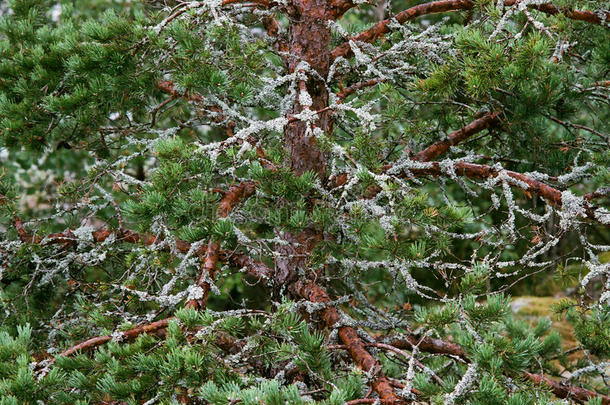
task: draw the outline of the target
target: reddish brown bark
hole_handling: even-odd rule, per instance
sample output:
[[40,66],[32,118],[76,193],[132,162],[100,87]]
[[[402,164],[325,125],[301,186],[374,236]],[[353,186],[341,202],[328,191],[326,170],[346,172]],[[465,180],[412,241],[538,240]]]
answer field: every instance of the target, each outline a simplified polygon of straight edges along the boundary
[[[219,259],[228,261],[232,264],[237,267],[246,269],[246,274],[257,279],[257,281],[262,281],[270,279],[273,275],[274,271],[262,262],[258,262],[246,255],[241,253],[219,250]],[[103,229],[92,232],[94,243],[102,243],[109,237],[113,235],[120,241],[130,243],[141,243],[148,246],[161,242],[163,239],[147,234],[141,234],[128,230],[114,230]],[[74,245],[77,241],[69,229],[61,233],[46,235],[44,238],[38,235],[32,236],[26,232],[22,222],[19,218],[15,218],[15,223],[22,241],[28,243],[39,243],[46,238],[48,244],[58,244],[63,243],[66,247]],[[181,253],[186,253],[190,250],[191,244],[182,240],[176,240],[175,243],[176,250]],[[194,253],[197,254],[203,253],[204,249],[208,249],[207,245]]]
[[[527,191],[538,195],[545,199],[553,206],[561,206],[561,191],[554,188],[520,173],[506,170],[506,175],[527,185]],[[496,177],[500,172],[491,166],[464,162],[456,162],[454,166],[456,175],[472,178],[484,179],[492,177]],[[447,175],[443,170],[439,162],[429,162],[432,167],[420,169],[410,169],[411,172],[417,176],[430,175],[436,176]]]
[[591,399],[600,397],[602,405],[610,405],[610,397],[605,395],[599,394],[593,391],[561,382],[556,381],[542,375],[524,372],[525,377],[526,377],[536,385],[544,385],[551,388],[552,393],[560,398],[571,399],[579,403],[585,403]]
[[[537,195],[543,198],[551,205],[557,208],[562,207],[562,193],[561,191],[542,182],[534,179],[524,174],[508,170],[503,171],[509,177],[518,181],[510,185],[521,189],[528,193]],[[456,175],[470,178],[485,179],[498,176],[500,172],[491,166],[464,162],[456,162],[454,165]],[[432,165],[427,168],[417,168],[409,169],[412,175],[417,176],[424,176],[428,175],[437,176],[449,176],[443,170],[440,162],[428,162]],[[601,212],[599,208],[591,204],[586,199],[582,202],[585,210],[586,218],[596,222],[603,223],[598,216]],[[385,172],[393,166],[389,165],[384,167]]]
[[[290,18],[288,50],[291,56],[288,69],[301,75],[298,85],[299,96],[294,102],[293,107],[289,114],[290,119],[284,134],[284,145],[288,153],[287,164],[293,171],[295,175],[301,175],[308,171],[316,172],[323,181],[326,175],[326,156],[318,146],[313,132],[317,129],[327,133],[331,132],[333,124],[329,108],[329,97],[325,82],[330,66],[330,49],[331,31],[328,21],[337,18],[345,9],[333,6],[332,0],[291,0],[287,9]],[[277,287],[281,287],[295,280],[299,269],[306,270],[308,256],[322,237],[321,233],[312,229],[307,229],[297,234],[286,232],[281,236],[289,244],[279,244],[275,247],[280,256],[276,260],[274,282]],[[316,112],[314,121],[309,123],[292,118],[306,109]],[[308,93],[311,105],[302,101],[308,97],[299,97],[303,93]]]
[[[165,329],[168,325],[170,321],[176,319],[175,317],[171,317],[148,324],[129,329],[121,334],[121,338],[131,340],[142,334],[155,332],[161,329]],[[60,353],[57,357],[72,355],[79,351],[89,350],[105,343],[113,339],[113,335],[108,335],[104,336],[100,336],[89,339],[78,344]]]
[[[420,16],[429,14],[465,10],[470,10],[475,6],[475,2],[468,0],[441,0],[414,6],[397,14],[393,18],[401,24]],[[602,20],[599,15],[591,11],[585,11],[566,9],[560,9],[551,3],[536,5],[529,5],[527,6],[552,15],[562,13],[567,17],[573,19],[597,24],[601,24]],[[352,41],[371,42],[379,38],[389,31],[389,26],[391,19],[386,19],[376,24],[372,27],[351,38]],[[345,57],[352,55],[349,40],[332,50],[332,58],[333,60],[340,56]],[[503,3],[507,6],[513,6],[517,4],[518,0],[507,0]],[[606,21],[610,20],[610,12],[605,11]]]
[[[216,267],[219,259],[220,241],[210,241],[207,246],[206,253],[200,274],[197,281],[197,285],[203,290],[203,297],[196,300],[189,300],[186,304],[187,307],[202,309],[206,306],[209,293],[211,287],[207,279],[213,280],[216,275]],[[230,188],[224,195],[219,204],[216,214],[218,218],[223,218],[227,217],[232,209],[238,202],[243,200],[254,194],[256,187],[254,182],[250,181],[246,181]]]
[[[207,246],[204,260],[201,271],[196,284],[203,290],[203,296],[199,299],[191,299],[186,304],[187,307],[196,308],[205,308],[211,286],[207,280],[215,278],[217,263],[219,259],[220,249],[220,241],[210,241]],[[223,196],[218,206],[216,214],[218,218],[224,218],[228,216],[230,212],[237,203],[249,197],[255,192],[256,184],[251,181],[245,181],[237,185],[231,187]],[[146,245],[151,245],[157,242],[157,238],[153,236],[144,234],[139,234],[129,231],[119,231],[119,235],[125,241],[135,243],[141,242]],[[67,246],[77,243],[77,241],[70,230],[57,234],[46,235],[49,243],[59,244],[63,243]],[[21,240],[30,243],[40,243],[43,239],[38,236],[28,234],[19,218],[15,218],[15,225]],[[102,242],[114,233],[109,230],[99,230],[92,233],[95,242]],[[178,251],[187,252],[190,248],[190,244],[179,240],[176,244]]]
[[276,259],[275,268],[274,281],[275,285],[281,287],[296,280],[299,269],[304,270],[307,268],[307,264],[310,254],[318,243],[322,240],[322,235],[314,229],[307,229],[297,234],[286,232],[282,235],[287,244],[277,244],[276,249],[280,256]]
[[343,89],[338,93],[337,92],[337,97],[342,100],[357,91],[364,88],[368,87],[373,86],[379,83],[385,82],[385,79],[372,79],[356,83],[348,87]]
[[[203,97],[198,93],[184,93],[182,94],[177,91],[173,82],[165,80],[155,83],[158,89],[175,97],[179,97],[183,98],[188,101],[203,103],[204,101]],[[213,108],[217,109],[221,111],[220,107],[214,106]]]
[[234,121],[228,121],[225,123],[226,118],[221,107],[216,105],[205,105],[205,101],[202,95],[196,92],[189,92],[181,93],[176,90],[173,82],[171,81],[163,80],[156,83],[158,89],[166,93],[170,94],[170,98],[164,102],[151,113],[153,126],[156,119],[156,115],[159,109],[163,107],[166,103],[177,98],[182,98],[188,101],[198,103],[202,109],[207,110],[213,114],[212,122],[219,123],[224,123],[226,127],[227,136],[233,136],[233,131],[236,125]]
[[422,351],[429,353],[440,354],[446,354],[451,355],[465,359],[466,355],[463,349],[459,346],[453,343],[446,341],[429,337],[420,337],[413,335],[409,335],[401,339],[396,339],[389,342],[390,345],[400,349],[412,349],[415,345]]
[[333,19],[338,19],[346,12],[350,9],[356,6],[352,0],[329,0],[329,9]]
[[239,268],[245,268],[248,275],[255,278],[259,281],[269,280],[273,275],[274,271],[268,266],[261,262],[256,261],[250,257],[244,254],[230,254],[227,259],[235,266]]
[[[600,398],[603,405],[610,405],[610,397],[589,390],[553,380],[547,377],[535,373],[523,372],[525,377],[536,384],[548,386],[557,397],[571,399],[582,404],[592,398]],[[389,344],[397,348],[410,349],[416,344],[421,352],[457,356],[468,362],[469,361],[464,350],[456,344],[439,339],[427,337],[420,338],[414,335],[410,335],[404,338],[391,340]],[[369,353],[353,328],[344,326],[339,329],[339,337],[356,363],[365,371],[379,370],[379,364]],[[296,293],[313,302],[326,303],[331,300],[325,291],[313,282],[305,284],[298,282],[293,285]],[[391,381],[379,373],[372,386],[382,399],[382,404],[398,404],[403,403],[393,392]],[[124,331],[121,338],[131,340],[144,333],[161,333],[175,317],[171,317]],[[114,338],[110,335],[104,335],[86,340],[64,351],[57,356],[70,356],[78,352],[90,350],[108,342]],[[327,327],[331,327],[340,321],[340,315],[334,307],[327,307],[322,313],[322,318]],[[253,262],[258,264],[254,268],[262,269],[264,274],[271,270],[262,263]],[[217,343],[221,347],[227,346],[230,342],[225,342],[220,338]],[[55,358],[51,358],[47,365],[53,362]]]
[[[302,73],[306,76],[299,91],[306,91],[311,97],[311,106],[303,106],[299,101],[295,100],[291,115],[301,113],[305,107],[315,111],[322,110],[328,106],[328,94],[324,81],[328,73],[330,64],[329,44],[331,37],[331,30],[326,21],[332,19],[327,0],[293,0],[290,5],[289,12],[291,18],[289,48],[290,55],[289,68],[291,72],[295,72],[301,62],[306,62],[314,72],[308,72],[302,69]],[[315,138],[312,134],[308,134],[309,124],[301,121],[294,121],[285,128],[285,145],[289,155],[289,165],[298,176],[307,171],[314,171],[323,179],[326,171],[326,159],[323,152],[317,147]],[[330,112],[326,111],[319,114],[314,126],[328,133],[332,127]]]
[[[61,233],[54,233],[43,236],[39,235],[31,235],[26,231],[23,223],[19,217],[14,217],[14,224],[21,241],[27,243],[33,243],[37,244],[43,241],[50,244],[60,244],[73,245],[77,243],[77,239],[69,228]],[[121,229],[117,230],[105,229],[101,229],[92,232],[92,238],[95,243],[99,243],[104,242],[109,236],[115,236],[118,240],[129,243],[141,243],[145,245],[152,245],[163,240],[151,234],[137,233],[130,230]],[[219,204],[217,211],[217,217],[222,218],[227,216],[235,205],[240,201],[247,198],[253,194],[257,184],[251,181],[246,181],[230,188],[223,196]],[[189,251],[190,247],[190,243],[180,240],[176,240],[176,249],[180,252],[185,253]]]
[[[44,242],[47,244],[63,244],[66,248],[77,244],[78,240],[69,228],[60,233],[53,233],[42,236],[37,234],[31,235],[26,231],[23,223],[19,217],[15,217],[14,221],[15,227],[22,242],[37,244]],[[105,229],[101,229],[92,232],[92,238],[94,243],[101,243],[111,236],[122,242],[133,243],[141,243],[149,246],[162,241],[162,239],[150,234],[142,234],[134,232],[130,230],[121,229],[117,230]],[[179,240],[176,243],[176,249],[183,253],[187,253],[191,245],[187,242]]]
[[542,375],[529,373],[530,372],[524,372],[525,377],[526,377],[535,384],[550,387],[553,394],[560,398],[572,399],[579,403],[585,403],[589,400],[595,398],[600,398],[602,405],[610,405],[610,397],[605,395],[599,394],[593,391],[561,382],[556,381]]
[[598,199],[600,198],[609,197],[610,195],[610,187],[603,187],[593,192],[585,194],[583,197],[588,200]]
[[[427,168],[413,168],[408,170],[412,176],[448,176],[443,170],[440,162],[429,162],[432,158],[436,158],[444,153],[452,146],[457,144],[486,129],[499,124],[501,121],[498,113],[491,112],[449,135],[447,139],[432,144],[412,157],[413,160],[428,162],[432,165]],[[521,188],[528,193],[538,195],[555,207],[560,208],[562,204],[562,192],[555,188],[521,173],[505,170],[506,175],[518,181],[510,185]],[[499,171],[491,166],[464,162],[456,162],[454,167],[456,175],[471,178],[484,179],[499,176]],[[602,193],[592,194],[584,195],[584,205],[587,218],[597,222],[601,222],[597,216],[599,208],[587,202],[595,197],[599,197]],[[339,174],[331,179],[331,189],[345,184],[348,180],[347,174]],[[391,169],[392,165],[383,166],[383,171],[387,172]],[[381,189],[373,191],[374,196]]]
[[[465,10],[469,9],[473,7],[473,2],[469,0],[443,0],[422,4],[412,7],[397,14],[391,19],[387,19],[379,22],[372,27],[351,38],[350,41],[372,42],[380,37],[389,31],[389,25],[392,19],[396,19],[400,23],[404,23],[409,20],[423,15],[450,11]],[[353,55],[348,40],[334,49],[331,54],[333,60],[340,56],[346,57]]]
[[224,6],[232,4],[240,3],[244,3],[246,2],[257,5],[264,8],[268,8],[275,4],[276,3],[272,1],[262,0],[223,0],[221,4]]
[[[272,277],[274,271],[263,263],[259,262],[244,254],[236,252],[219,250],[219,259],[231,262],[234,266],[246,269],[246,273],[260,281],[266,280]],[[133,243],[141,243],[148,246],[161,242],[164,240],[148,234],[141,234],[128,230],[114,230],[103,229],[92,232],[94,243],[102,243],[109,237],[113,235],[118,240],[122,242]],[[15,220],[16,227],[20,233],[20,238],[23,242],[30,243],[39,243],[44,239],[50,244],[58,244],[63,243],[66,247],[74,245],[77,241],[69,229],[61,233],[49,234],[44,237],[37,235],[32,236],[25,231],[22,221],[18,217]],[[186,253],[190,250],[191,244],[182,240],[175,240],[175,246],[176,250],[181,253]],[[207,249],[207,245],[194,253],[196,254],[202,253]],[[162,250],[170,250],[166,248]]]
[[[307,76],[300,83],[300,91],[309,93],[311,100],[311,106],[304,106],[296,100],[291,115],[301,113],[305,107],[320,112],[314,125],[325,132],[332,131],[332,122],[328,110],[328,94],[323,81],[328,74],[330,59],[329,49],[330,39],[330,30],[327,21],[349,9],[352,5],[350,1],[345,2],[335,1],[334,11],[329,10],[330,3],[326,0],[293,0],[292,5],[289,51],[295,59],[290,64],[290,70],[294,72],[301,61],[306,61],[320,77],[310,72],[303,71]],[[302,280],[295,280],[299,269],[306,269],[308,255],[323,237],[318,231],[308,229],[296,235],[287,233],[282,236],[289,244],[276,246],[281,256],[276,261],[276,272],[273,279],[276,285],[282,286],[288,283],[289,289],[294,295],[303,297],[313,302],[326,303],[331,301],[325,291],[315,283]],[[326,159],[323,153],[317,146],[313,137],[307,134],[309,124],[298,121],[290,122],[285,131],[285,142],[289,157],[289,164],[297,176],[309,170],[314,171],[324,180],[326,170]],[[371,387],[379,394],[383,404],[397,404],[402,402],[395,394],[390,381],[380,373],[380,365],[366,349],[354,329],[343,325],[338,331],[340,339],[347,348],[354,362],[365,371],[376,375]],[[339,322],[340,316],[335,307],[327,307],[321,315],[326,327],[332,327]]]
[[[260,280],[268,277],[272,274],[272,270],[263,263],[254,260],[248,256],[240,254],[232,254],[230,253],[225,255],[234,263],[246,268],[248,274]],[[129,340],[134,339],[141,334],[146,333],[154,333],[163,335],[164,331],[171,320],[178,319],[175,317],[171,317],[151,323],[133,328],[122,333],[122,338]],[[70,356],[80,351],[86,351],[102,345],[113,339],[112,335],[107,335],[103,336],[99,336],[88,339],[69,348],[55,357],[66,356]],[[229,342],[220,335],[216,343],[224,349],[226,349]]]
[[189,300],[185,305],[188,308],[202,309],[206,307],[210,289],[211,287],[210,283],[205,280],[209,279],[214,280],[216,276],[216,267],[218,262],[219,256],[220,243],[216,241],[210,241],[207,246],[206,253],[199,277],[196,284],[198,286],[202,289],[203,293],[202,298]]
[[227,217],[230,212],[236,204],[243,200],[244,200],[253,195],[256,189],[256,184],[252,181],[245,181],[235,186],[232,186],[224,195],[219,204],[219,207],[217,211],[217,217],[222,218]]
[[[381,404],[402,404],[405,402],[397,397],[389,379],[382,374],[380,364],[366,349],[363,343],[357,334],[356,330],[348,326],[343,326],[338,329],[339,340],[345,345],[353,360],[360,368],[366,372],[372,372],[376,376],[371,386],[378,394],[381,399]],[[310,301],[317,303],[326,303],[331,302],[328,294],[319,286],[313,282],[305,283],[300,282],[295,283],[293,288],[295,293]],[[331,328],[340,321],[340,315],[336,308],[328,306],[321,313],[325,326]]]
[[[326,175],[326,157],[323,151],[318,147],[313,131],[317,129],[327,133],[332,131],[332,121],[329,108],[329,96],[325,84],[330,65],[330,49],[331,31],[327,21],[334,19],[337,11],[332,9],[329,0],[292,0],[288,8],[290,20],[288,45],[291,58],[289,62],[289,71],[298,73],[301,77],[298,83],[298,94],[308,93],[312,105],[303,105],[300,95],[295,99],[284,134],[284,145],[288,153],[287,164],[297,176],[309,171],[316,172],[323,181]],[[299,233],[284,232],[281,236],[288,244],[278,244],[275,249],[279,254],[275,264],[274,284],[278,288],[282,288],[295,280],[299,270],[306,270],[308,257],[318,242],[322,240],[322,233],[312,229],[306,229]],[[292,118],[306,109],[316,112],[315,119],[311,124]]]
[[[161,242],[163,239],[149,234],[139,233],[129,230],[121,229],[117,230],[107,229],[101,229],[92,232],[92,238],[94,243],[101,243],[113,235],[119,242],[134,243],[141,243],[148,246]],[[69,228],[61,233],[54,233],[43,236],[39,235],[30,235],[26,230],[20,218],[16,217],[14,221],[15,227],[22,242],[38,244],[44,240],[46,244],[64,244],[65,248],[75,245],[78,241]],[[176,250],[182,253],[188,252],[190,248],[190,243],[180,240],[176,240]]]
[[[595,24],[601,24],[605,21],[606,23],[610,22],[610,11],[603,11],[599,14],[588,10],[584,11],[565,8],[560,8],[551,3],[545,3],[543,4],[530,4],[528,7],[541,11],[548,14],[554,15],[562,13],[568,18]],[[504,2],[505,6],[512,6],[518,4],[518,0],[505,0]],[[606,17],[602,21],[602,14]]]
[[377,400],[378,399],[366,398],[361,398],[363,399],[359,399],[348,401],[347,400],[346,405],[353,405],[370,404],[374,404]]
[[500,119],[498,113],[494,112],[490,112],[475,120],[464,127],[448,135],[447,139],[434,143],[412,157],[413,160],[426,161],[430,161],[447,152],[449,148],[484,130],[494,126],[500,123]]

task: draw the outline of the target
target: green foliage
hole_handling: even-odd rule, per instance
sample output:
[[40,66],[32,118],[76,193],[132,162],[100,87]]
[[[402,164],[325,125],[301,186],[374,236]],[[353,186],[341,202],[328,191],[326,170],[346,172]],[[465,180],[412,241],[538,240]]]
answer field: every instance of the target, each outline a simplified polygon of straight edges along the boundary
[[[571,383],[608,395],[598,373],[581,371],[610,357],[610,312],[607,305],[607,188],[610,181],[607,26],[576,19],[568,10],[602,10],[599,1],[554,1],[559,13],[534,3],[498,6],[496,0],[450,3],[470,9],[445,12],[412,0],[354,6],[336,21],[323,23],[322,6],[310,17],[290,2],[206,2],[9,0],[0,5],[0,404],[182,403],[186,401],[216,404],[340,404],[380,394],[368,390],[384,374],[396,393],[421,402],[463,404],[552,404],[557,393],[523,379],[525,371],[557,379],[581,369]],[[540,313],[521,313],[517,294],[542,292],[567,296]],[[427,147],[444,149],[427,163],[413,158]],[[499,120],[468,129],[492,112]],[[166,327],[150,330],[144,325],[166,318]],[[356,341],[344,337],[348,327],[357,332]],[[73,355],[58,354],[85,341]],[[324,51],[339,53],[350,50],[334,60]],[[256,188],[246,198],[243,184]],[[370,27],[373,38],[357,35]],[[408,19],[400,27],[392,17]],[[476,365],[476,378],[467,378]],[[195,298],[205,309],[191,305]]]

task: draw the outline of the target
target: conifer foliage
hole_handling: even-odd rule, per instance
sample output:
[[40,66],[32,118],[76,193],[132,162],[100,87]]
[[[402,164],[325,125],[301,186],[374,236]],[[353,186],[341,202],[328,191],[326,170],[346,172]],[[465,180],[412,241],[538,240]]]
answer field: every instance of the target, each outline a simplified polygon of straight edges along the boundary
[[[0,404],[409,404],[610,404],[610,130],[610,4],[599,0],[296,0],[112,1],[4,0],[0,8]],[[516,317],[511,295],[526,288],[543,288],[550,283],[570,286],[548,316]]]

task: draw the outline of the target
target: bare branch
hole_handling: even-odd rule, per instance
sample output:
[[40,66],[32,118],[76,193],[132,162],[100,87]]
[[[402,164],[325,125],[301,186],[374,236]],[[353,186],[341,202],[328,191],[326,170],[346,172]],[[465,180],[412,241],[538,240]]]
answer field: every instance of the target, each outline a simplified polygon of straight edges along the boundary
[[397,20],[401,24],[407,21],[423,15],[450,11],[465,10],[471,9],[475,4],[469,0],[442,0],[423,4],[412,7],[397,14],[391,19],[386,19],[376,24],[367,30],[360,33],[353,37],[349,40],[335,48],[331,53],[332,60],[340,56],[346,57],[351,55],[352,53],[349,41],[372,42],[389,31],[389,24],[393,19]]
[[436,142],[412,157],[413,160],[428,161],[434,159],[443,154],[451,147],[484,130],[494,126],[500,123],[499,113],[494,112],[490,112],[479,118],[462,128],[452,133],[444,140]]
[[131,340],[142,334],[149,333],[153,333],[161,329],[165,329],[168,325],[170,321],[176,319],[175,317],[172,317],[164,319],[151,323],[133,328],[121,333],[117,336],[109,335],[95,337],[82,342],[64,351],[55,357],[61,357],[70,356],[79,351],[84,351],[92,349],[108,342],[116,337],[123,339]]
[[373,86],[379,83],[387,81],[384,79],[378,79],[374,78],[366,81],[359,82],[341,90],[339,93],[337,93],[338,98],[342,100],[346,98],[350,95],[359,90],[368,87]]
[[[520,188],[529,193],[535,194],[543,198],[551,205],[558,208],[562,207],[562,191],[548,185],[540,181],[534,179],[524,174],[508,170],[499,170],[493,167],[486,165],[463,162],[454,163],[455,175],[471,178],[485,179],[498,176],[501,173],[517,181],[511,182],[511,186],[515,186]],[[414,168],[408,170],[413,174],[417,176],[423,176],[427,175],[438,176],[447,176],[442,167],[441,162],[429,162],[430,166],[426,168]],[[585,199],[583,199],[583,206],[585,210],[586,217],[596,222],[609,226],[607,222],[602,221],[600,217],[607,214],[601,211],[602,209],[592,205]]]

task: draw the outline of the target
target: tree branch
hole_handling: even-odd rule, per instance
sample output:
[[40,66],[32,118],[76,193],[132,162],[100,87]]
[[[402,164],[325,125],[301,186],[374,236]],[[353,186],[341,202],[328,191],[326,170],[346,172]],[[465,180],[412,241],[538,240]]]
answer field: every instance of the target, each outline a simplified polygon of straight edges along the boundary
[[[123,332],[119,335],[121,339],[126,339],[130,340],[134,339],[141,334],[148,333],[153,333],[161,329],[165,329],[168,325],[170,321],[176,319],[174,316],[169,318],[163,319],[152,323],[136,327]],[[69,356],[73,355],[78,351],[82,351],[89,350],[108,342],[115,337],[112,335],[105,335],[92,338],[82,342],[62,352],[56,357]]]
[[[528,7],[541,11],[547,14],[554,15],[562,13],[568,18],[595,24],[601,24],[610,22],[610,11],[602,11],[598,13],[586,10],[587,11],[576,10],[568,8],[560,8],[549,2],[550,3],[536,4],[528,4]],[[504,5],[507,6],[512,6],[517,5],[522,0],[505,0]]]
[[178,318],[175,317],[170,317],[158,321],[136,327],[123,332],[119,334],[99,336],[88,339],[73,346],[65,350],[56,356],[44,360],[38,363],[36,367],[38,376],[40,377],[47,374],[50,366],[54,363],[57,358],[71,356],[78,352],[91,350],[108,342],[116,338],[123,339],[132,340],[145,333],[154,333],[159,332],[167,327],[170,321]]
[[345,99],[350,95],[359,90],[363,88],[370,87],[382,82],[386,82],[386,79],[379,79],[376,78],[356,83],[346,88],[342,89],[337,93],[337,97],[341,100]]
[[610,195],[610,187],[602,187],[591,193],[586,194],[582,197],[588,200],[596,199],[600,198],[609,197]]
[[[538,385],[545,385],[551,389],[554,395],[563,399],[572,399],[580,403],[584,403],[593,398],[600,398],[603,405],[610,405],[610,397],[590,390],[574,386],[563,382],[559,382],[542,375],[525,372],[522,374],[528,379]],[[416,345],[420,351],[437,354],[456,356],[461,358],[467,362],[469,361],[464,350],[459,346],[453,343],[442,340],[425,337],[420,339],[414,335],[410,335],[405,338],[399,339],[393,339],[390,344],[400,349],[409,349]]]
[[399,339],[390,340],[388,344],[400,349],[412,349],[415,345],[420,350],[428,353],[450,355],[466,360],[466,354],[462,348],[456,344],[439,339],[432,338],[428,336],[419,337],[412,334]]
[[[186,303],[186,307],[198,308],[199,309],[205,308],[210,290],[210,284],[205,280],[215,278],[216,272],[216,267],[219,257],[220,241],[210,241],[207,246],[206,254],[200,275],[197,281],[197,285],[203,290],[203,294],[202,298],[196,300],[192,299]],[[226,218],[234,206],[240,201],[254,194],[256,187],[254,182],[250,181],[245,181],[230,188],[221,199],[217,213],[217,218]]]
[[484,130],[499,124],[501,121],[497,112],[489,112],[462,128],[448,135],[447,139],[437,142],[429,146],[412,157],[413,160],[424,161],[430,161],[445,153],[451,147]]
[[[338,330],[339,338],[346,347],[355,363],[366,372],[373,372],[375,376],[372,387],[378,394],[381,399],[381,404],[402,404],[405,402],[397,397],[388,378],[383,375],[381,371],[381,364],[366,350],[365,346],[354,329],[348,326],[341,326]],[[300,280],[293,284],[293,289],[296,294],[312,302],[319,303],[327,303],[331,301],[325,290],[313,282],[305,284]],[[336,308],[328,306],[322,311],[322,319],[324,320],[325,326],[331,328],[340,321],[340,315]]]
[[580,403],[586,403],[591,399],[600,398],[602,405],[610,405],[610,397],[590,390],[574,386],[570,384],[553,380],[543,375],[524,372],[524,374],[529,380],[538,385],[545,385],[550,388],[554,395],[563,399],[573,399]]
[[[394,19],[403,24],[408,21],[423,15],[445,12],[464,10],[470,10],[475,6],[475,2],[468,0],[441,0],[414,6],[397,14],[391,19],[386,19],[376,24],[367,30],[360,33],[337,47],[330,53],[333,60],[340,56],[347,57],[352,55],[349,41],[372,42],[386,33],[390,31],[389,24]],[[545,13],[553,15],[563,13],[567,18],[598,24],[602,24],[602,17],[593,11],[584,11],[568,9],[561,9],[550,3],[546,3],[536,5],[528,3],[528,7],[536,9]],[[513,6],[518,4],[519,0],[504,0],[505,6]],[[610,20],[610,11],[604,11],[605,21]]]
[[329,0],[329,7],[332,18],[338,19],[349,10],[357,5],[351,0]]
[[[533,193],[543,198],[551,205],[558,208],[562,207],[562,192],[557,189],[521,173],[508,170],[504,170],[500,171],[493,167],[486,165],[462,162],[456,162],[454,165],[455,174],[459,176],[464,176],[470,178],[486,179],[492,177],[497,177],[501,173],[517,181],[509,183],[529,193]],[[582,204],[586,217],[599,223],[610,226],[609,214],[600,208],[590,204],[588,200],[583,197]],[[414,175],[419,176],[431,175],[434,176],[448,176],[449,174],[444,171],[440,162],[428,162],[430,166],[425,168],[413,168],[408,170]]]
[[[491,112],[449,135],[447,139],[435,143],[413,156],[412,160],[427,162],[429,167],[413,168],[408,169],[408,174],[415,176],[450,176],[443,169],[441,162],[428,162],[432,159],[436,158],[444,153],[452,146],[487,128],[498,125],[501,121],[497,112]],[[470,178],[481,179],[496,177],[501,173],[515,180],[511,185],[518,187],[529,193],[533,193],[540,196],[553,206],[558,208],[562,207],[562,191],[530,177],[524,174],[508,170],[499,170],[492,166],[458,161],[454,165],[454,170],[456,175]],[[591,204],[589,200],[603,195],[599,193],[591,193],[583,196],[582,204],[587,218],[610,227],[610,214],[602,209]],[[346,175],[338,175],[334,180],[334,186],[339,186],[346,183],[348,179]],[[390,164],[383,167],[383,172],[388,173],[394,165]]]
[[[256,279],[260,282],[271,278],[273,274],[273,270],[263,263],[256,261],[247,255],[233,251],[219,250],[219,256],[220,260],[227,260],[236,267],[246,269],[246,274]],[[102,243],[113,234],[120,241],[130,243],[141,243],[147,246],[151,246],[164,240],[149,234],[141,234],[128,230],[114,230],[103,229],[92,232],[94,243]],[[44,240],[50,244],[57,244],[64,243],[66,247],[77,244],[77,239],[72,235],[71,230],[67,230],[61,233],[50,234],[43,237],[36,235],[31,235],[27,233],[21,220],[16,217],[15,224],[21,240],[25,243],[40,243]],[[191,244],[182,240],[175,240],[175,246],[176,250],[182,253],[186,253],[190,250]],[[196,253],[197,254],[203,253],[203,247]]]
[[349,41],[362,42],[372,42],[386,33],[390,31],[389,24],[394,19],[402,24],[409,20],[413,19],[422,15],[451,11],[471,9],[474,5],[472,1],[468,0],[441,0],[433,2],[422,4],[412,7],[397,14],[391,19],[386,19],[376,24],[367,30],[360,33],[350,39],[337,47],[330,53],[333,60],[340,56],[347,57],[352,55],[351,47]]
[[248,275],[260,281],[268,280],[272,277],[274,273],[273,269],[272,269],[262,262],[256,261],[249,256],[244,254],[236,253],[230,253],[225,256],[235,267],[241,268],[245,268]]
[[[203,265],[196,284],[203,290],[203,297],[197,300],[189,300],[185,306],[196,308],[205,308],[210,288],[210,284],[206,281],[209,277],[213,279],[220,252],[220,241],[210,241],[207,246]],[[245,181],[237,185],[233,186],[225,193],[220,202],[217,211],[217,218],[226,218],[236,204],[254,194],[257,185],[252,181]],[[70,229],[61,233],[51,234],[43,238],[37,235],[28,234],[20,218],[16,217],[14,221],[16,229],[21,240],[26,243],[40,243],[44,240],[52,244],[65,244],[66,247],[78,243]],[[154,235],[140,234],[127,230],[112,231],[104,229],[92,232],[93,240],[98,243],[102,242],[112,235],[118,235],[123,241],[134,243],[141,242],[146,245],[154,245],[159,239]],[[184,253],[190,251],[190,243],[178,240],[176,244],[176,249]]]
[[[269,277],[273,271],[263,263],[255,261],[248,256],[241,254],[232,254],[222,253],[221,255],[228,257],[232,262],[246,268],[248,274],[260,280]],[[121,333],[120,337],[126,339],[131,340],[144,333],[151,333],[160,332],[167,327],[170,321],[178,318],[175,317],[170,317],[144,325],[133,328]],[[62,352],[54,358],[73,355],[77,352],[89,350],[102,345],[113,339],[114,335],[105,335],[91,338],[77,344]],[[47,360],[47,365],[53,362],[55,358]]]
[[[175,89],[175,85],[172,81],[164,80],[156,83],[156,87],[160,90],[173,96],[177,98],[179,97],[183,98],[188,101],[203,103],[204,101],[203,96],[195,92],[190,94],[186,92],[182,94]],[[220,109],[220,107],[214,106],[210,108]]]

